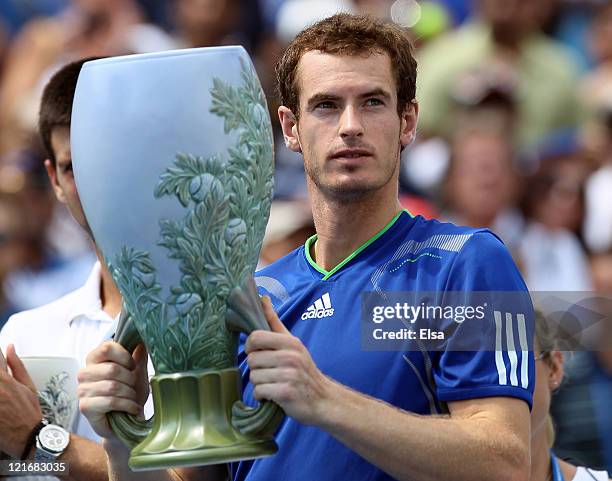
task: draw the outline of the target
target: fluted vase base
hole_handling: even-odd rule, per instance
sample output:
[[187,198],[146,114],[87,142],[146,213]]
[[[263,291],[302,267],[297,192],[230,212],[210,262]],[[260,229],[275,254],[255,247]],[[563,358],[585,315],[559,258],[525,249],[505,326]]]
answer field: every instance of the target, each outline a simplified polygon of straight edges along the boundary
[[232,407],[239,399],[240,387],[239,372],[235,367],[223,370],[194,371],[154,376],[151,380],[151,385],[155,412],[152,429],[148,436],[133,449],[129,461],[130,468],[134,471],[217,464],[262,457],[274,454],[278,448],[272,435],[258,435],[246,434],[232,425]]

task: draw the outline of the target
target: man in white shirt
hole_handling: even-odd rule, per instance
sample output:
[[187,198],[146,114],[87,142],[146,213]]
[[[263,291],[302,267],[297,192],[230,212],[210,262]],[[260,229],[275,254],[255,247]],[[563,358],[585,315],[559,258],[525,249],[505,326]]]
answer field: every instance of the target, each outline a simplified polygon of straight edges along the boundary
[[[105,454],[86,418],[79,416],[72,435],[66,435],[68,444],[61,452],[49,451],[38,432],[43,428],[41,410],[33,384],[17,353],[22,356],[51,356],[74,357],[83,368],[87,353],[113,335],[121,306],[121,296],[103,262],[97,262],[85,284],[79,289],[47,305],[11,316],[0,334],[0,345],[7,359],[0,352],[0,450],[15,458],[38,460],[57,459],[69,463],[69,479],[95,481],[108,479]],[[39,121],[40,135],[49,155],[45,165],[57,199],[66,205],[72,215],[91,237],[91,233],[83,212],[73,176],[70,146],[70,124],[73,98],[79,73],[85,59],[65,66],[54,75],[46,86],[42,97]],[[135,358],[140,359],[139,368],[145,369],[146,357],[143,351],[138,351]]]

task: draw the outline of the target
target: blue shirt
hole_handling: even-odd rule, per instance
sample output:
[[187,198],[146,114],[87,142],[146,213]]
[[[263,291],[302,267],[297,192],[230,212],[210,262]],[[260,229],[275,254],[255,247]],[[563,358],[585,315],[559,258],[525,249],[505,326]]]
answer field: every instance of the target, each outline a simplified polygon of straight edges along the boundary
[[[419,414],[444,413],[446,401],[496,396],[520,398],[531,405],[534,374],[533,355],[524,344],[525,337],[533,335],[533,308],[524,283],[506,248],[496,236],[487,230],[466,228],[410,215],[407,211],[402,211],[383,230],[330,272],[323,271],[310,257],[308,247],[315,239],[255,274],[261,294],[269,295],[280,318],[288,329],[304,343],[319,369],[327,376],[362,393],[385,401],[399,408]],[[525,300],[518,307],[526,318],[526,333],[520,338],[516,323],[512,332],[500,327],[499,320],[489,319],[492,328],[479,335],[498,337],[497,342],[509,333],[513,340],[499,351],[425,351],[417,350],[369,351],[362,346],[361,298],[364,292],[426,291],[430,292],[463,291],[489,291],[519,291]],[[233,480],[266,481],[388,480],[392,478],[320,429],[303,425],[287,417],[275,435],[280,450],[272,457],[232,464]],[[240,353],[245,402],[254,404],[244,353]]]

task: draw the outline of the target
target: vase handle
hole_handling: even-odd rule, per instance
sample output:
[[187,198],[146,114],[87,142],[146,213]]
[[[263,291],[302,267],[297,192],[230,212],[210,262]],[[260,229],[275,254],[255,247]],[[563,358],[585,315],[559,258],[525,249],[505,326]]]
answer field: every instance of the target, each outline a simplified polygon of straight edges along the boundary
[[[248,334],[255,330],[271,330],[266,319],[254,279],[250,275],[243,285],[234,289],[228,299],[228,308],[227,325],[229,329]],[[237,400],[232,407],[232,424],[237,430],[246,435],[263,436],[269,436],[273,435],[284,416],[283,410],[275,403],[271,401],[263,401],[256,407],[251,407]]]
[[[125,412],[119,411],[112,411],[107,414],[108,420],[112,429],[128,448],[133,448],[138,444],[151,432],[152,424],[152,418],[149,420],[143,420]],[[114,340],[131,353],[132,353],[138,344],[142,341],[132,319],[127,310],[125,304],[123,304]]]

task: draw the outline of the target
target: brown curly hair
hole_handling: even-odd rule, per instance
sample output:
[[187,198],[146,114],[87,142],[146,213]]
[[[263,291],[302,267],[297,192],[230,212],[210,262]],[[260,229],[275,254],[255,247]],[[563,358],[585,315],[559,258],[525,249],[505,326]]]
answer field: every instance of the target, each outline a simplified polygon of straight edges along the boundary
[[340,13],[318,22],[299,33],[290,44],[276,65],[277,87],[281,104],[289,108],[297,118],[299,113],[299,86],[297,69],[301,56],[310,51],[339,55],[359,55],[377,53],[386,53],[390,58],[397,87],[397,107],[399,116],[403,113],[407,105],[415,98],[416,86],[417,63],[413,55],[413,47],[405,32],[397,25],[380,21],[368,16]]

